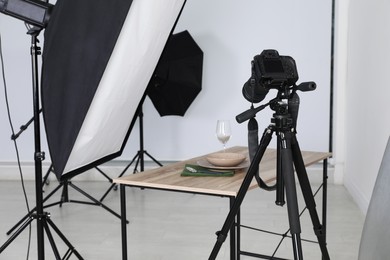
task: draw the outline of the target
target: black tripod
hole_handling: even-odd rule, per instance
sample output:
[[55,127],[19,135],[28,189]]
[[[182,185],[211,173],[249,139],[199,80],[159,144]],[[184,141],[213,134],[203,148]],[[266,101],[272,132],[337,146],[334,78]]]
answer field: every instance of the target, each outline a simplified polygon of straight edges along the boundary
[[[325,231],[320,222],[316,209],[316,205],[307,174],[299,145],[296,136],[296,122],[298,114],[299,100],[296,89],[306,89],[294,86],[293,91],[290,95],[290,89],[278,92],[278,96],[267,104],[255,109],[251,109],[243,113],[236,118],[239,123],[243,122],[255,116],[255,114],[264,108],[269,105],[271,109],[275,111],[271,120],[271,125],[265,130],[251,162],[250,166],[228,215],[221,230],[217,232],[217,240],[208,260],[214,260],[227,236],[228,233],[234,223],[242,202],[253,178],[258,173],[260,162],[272,138],[274,132],[277,136],[277,181],[275,187],[267,187],[260,177],[256,176],[259,186],[267,190],[271,190],[276,189],[276,204],[281,205],[285,204],[284,198],[286,194],[288,215],[293,247],[294,260],[302,260],[303,256],[300,235],[301,231],[296,190],[294,172],[294,165],[296,171],[306,205],[309,211],[313,226],[322,254],[323,259],[330,260],[326,245],[325,235]],[[268,257],[265,259],[276,259]],[[284,102],[286,98],[288,103]]]
[[[73,253],[78,259],[83,259],[71,243],[66,238],[50,218],[50,214],[43,211],[42,176],[42,162],[46,156],[41,150],[39,105],[40,101],[39,96],[39,92],[38,61],[37,57],[41,54],[39,45],[37,47],[38,40],[37,38],[41,29],[36,27],[34,27],[27,32],[31,35],[31,50],[32,72],[33,97],[34,123],[34,135],[35,151],[34,155],[35,167],[35,182],[36,204],[35,213],[29,215],[27,219],[19,228],[0,248],[0,254],[18,237],[24,230],[27,227],[35,220],[37,221],[37,251],[39,260],[45,260],[44,234],[45,232],[52,248],[56,260],[65,259],[69,259]],[[68,249],[63,257],[61,257],[50,229],[51,227],[68,247]]]

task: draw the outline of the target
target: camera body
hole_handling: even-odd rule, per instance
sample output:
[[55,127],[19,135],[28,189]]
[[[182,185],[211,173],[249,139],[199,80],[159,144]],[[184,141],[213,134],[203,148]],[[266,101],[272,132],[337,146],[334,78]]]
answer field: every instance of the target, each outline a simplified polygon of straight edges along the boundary
[[261,102],[265,97],[270,89],[284,90],[284,88],[294,85],[298,79],[298,74],[295,62],[293,58],[289,56],[280,56],[276,50],[268,49],[270,50],[263,50],[261,54],[255,56],[252,62],[252,76],[244,85],[242,91],[245,98],[249,101],[255,103]]
[[268,89],[273,88],[279,89],[280,87],[287,86],[291,86],[297,82],[298,78],[298,74],[295,62],[293,58],[289,56],[280,56],[276,50],[264,50],[261,54],[254,57],[253,72],[257,82],[264,87]]

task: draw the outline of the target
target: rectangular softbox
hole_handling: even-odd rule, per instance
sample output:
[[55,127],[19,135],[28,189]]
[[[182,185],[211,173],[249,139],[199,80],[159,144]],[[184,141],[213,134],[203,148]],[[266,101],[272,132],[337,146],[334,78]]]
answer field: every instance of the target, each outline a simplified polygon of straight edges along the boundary
[[128,136],[135,122],[137,109],[157,64],[168,38],[171,33],[185,3],[185,0],[58,0],[54,8],[44,35],[42,78],[42,100],[43,116],[51,160],[58,179],[69,178],[94,166],[119,156],[122,152]]

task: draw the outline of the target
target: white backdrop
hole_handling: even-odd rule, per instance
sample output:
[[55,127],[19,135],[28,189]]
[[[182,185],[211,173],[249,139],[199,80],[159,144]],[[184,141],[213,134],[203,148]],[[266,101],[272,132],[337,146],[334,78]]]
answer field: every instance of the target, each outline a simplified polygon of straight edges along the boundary
[[[307,0],[292,1],[284,0],[276,1],[254,0],[239,1],[225,0],[188,0],[175,31],[188,30],[204,52],[203,77],[203,89],[191,106],[184,117],[172,116],[160,117],[148,97],[144,104],[144,133],[145,149],[157,159],[162,161],[183,159],[222,148],[215,136],[216,119],[231,119],[233,135],[227,146],[246,145],[247,128],[246,123],[237,124],[234,119],[236,115],[249,108],[249,104],[241,94],[242,86],[250,76],[250,63],[253,57],[264,49],[277,49],[281,55],[291,55],[296,61],[300,78],[298,82],[314,80],[317,84],[317,90],[313,92],[300,93],[301,103],[298,125],[298,137],[302,150],[328,150],[329,123],[330,46],[331,40],[331,1]],[[32,116],[30,59],[29,48],[30,40],[23,23],[13,18],[1,15],[0,24],[10,101],[14,123],[17,128]],[[0,161],[15,161],[15,157],[5,110],[4,95],[0,94]],[[31,128],[19,138],[22,161],[33,161],[33,137]],[[121,159],[131,159],[139,148],[138,122],[131,135]],[[257,118],[260,124],[260,132],[270,123],[271,111],[267,109],[258,114]],[[276,96],[276,91],[272,89],[267,96],[265,101]]]

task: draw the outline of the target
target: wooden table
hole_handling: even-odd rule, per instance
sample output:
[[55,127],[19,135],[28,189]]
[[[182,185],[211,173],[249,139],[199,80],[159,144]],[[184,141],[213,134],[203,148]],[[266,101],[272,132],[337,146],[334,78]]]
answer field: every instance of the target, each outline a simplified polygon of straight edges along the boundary
[[[194,164],[208,156],[204,155],[158,168],[149,170],[136,174],[114,179],[113,182],[120,185],[121,200],[122,234],[122,260],[127,259],[127,237],[126,214],[126,199],[125,186],[134,187],[147,188],[178,192],[182,192],[216,196],[228,197],[230,200],[230,207],[232,206],[239,190],[246,173],[246,169],[237,170],[234,176],[230,177],[182,177],[180,175],[184,168],[185,164]],[[327,159],[332,154],[324,152],[312,152],[302,151],[302,155],[306,166],[308,166],[318,162],[323,161],[323,214],[322,218],[324,230],[326,226],[326,206]],[[272,149],[267,149],[260,163],[260,176],[267,184],[276,180],[276,150]],[[239,218],[237,218],[236,223],[230,230],[230,259],[239,259],[240,252],[239,235]],[[233,147],[226,150],[229,152],[241,153],[247,155],[248,151],[246,147]],[[249,190],[259,187],[254,178],[248,189]]]

